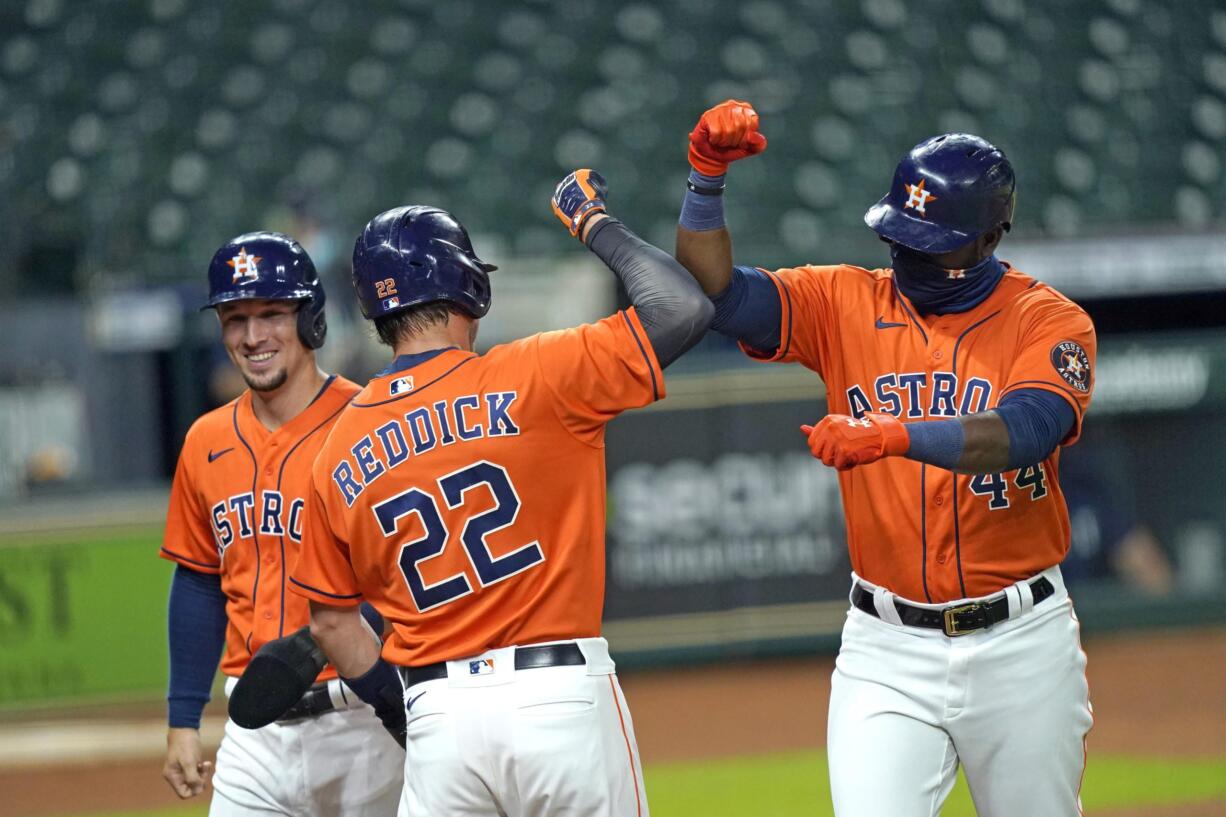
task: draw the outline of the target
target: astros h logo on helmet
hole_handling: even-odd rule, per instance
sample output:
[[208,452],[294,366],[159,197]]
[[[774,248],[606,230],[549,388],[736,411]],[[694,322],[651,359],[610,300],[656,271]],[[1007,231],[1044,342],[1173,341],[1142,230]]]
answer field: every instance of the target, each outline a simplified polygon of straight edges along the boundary
[[916,184],[908,184],[904,185],[909,197],[904,206],[905,208],[913,209],[922,216],[926,215],[925,205],[929,202],[937,200],[937,196],[924,189],[926,179],[922,179]]
[[238,254],[229,260],[227,264],[234,268],[233,283],[242,284],[253,282],[257,280],[259,275],[258,264],[262,257],[247,254],[243,246]]

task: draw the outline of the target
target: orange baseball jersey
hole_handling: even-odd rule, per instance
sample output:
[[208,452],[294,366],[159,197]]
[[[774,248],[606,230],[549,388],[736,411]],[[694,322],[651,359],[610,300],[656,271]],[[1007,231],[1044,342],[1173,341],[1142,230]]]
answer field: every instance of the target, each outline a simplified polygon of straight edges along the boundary
[[[333,423],[360,387],[335,375],[307,409],[273,433],[254,416],[249,390],[235,400],[198,418],[187,433],[173,481],[161,556],[202,573],[220,574],[228,621],[225,655],[220,666],[224,674],[238,677],[261,645],[298,629],[309,622],[308,606],[302,598],[286,592],[287,575],[302,541],[311,467]],[[320,678],[336,677],[329,665]]]
[[599,635],[604,593],[605,549],[605,424],[619,413],[664,397],[663,374],[633,308],[590,325],[537,335],[493,348],[482,355],[456,349],[399,358],[388,371],[372,380],[340,418],[315,464],[304,545],[291,578],[294,591],[327,605],[346,606],[369,600],[394,627],[383,654],[394,664],[416,666],[478,654],[492,648]]
[[[750,356],[773,361],[797,361],[816,372],[827,385],[828,412],[861,416],[869,412],[890,413],[906,422],[953,417],[993,409],[1006,394],[1018,389],[1043,389],[1065,397],[1077,417],[1064,446],[1076,441],[1092,392],[1096,340],[1093,325],[1083,310],[1055,290],[1010,267],[987,301],[964,313],[921,317],[895,286],[891,269],[870,270],[843,265],[803,267],[768,273],[780,292],[782,315],[779,349],[769,359],[746,348]],[[1043,462],[998,474],[962,475],[897,456],[839,473],[852,567],[858,575],[905,598],[932,603],[990,594],[1062,561],[1069,544],[1069,519],[1057,479],[1059,447]]]

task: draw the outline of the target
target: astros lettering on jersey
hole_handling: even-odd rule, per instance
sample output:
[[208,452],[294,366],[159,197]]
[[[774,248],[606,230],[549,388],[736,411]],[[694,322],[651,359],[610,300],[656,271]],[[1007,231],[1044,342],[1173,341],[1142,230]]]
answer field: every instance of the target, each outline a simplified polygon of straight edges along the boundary
[[417,666],[478,654],[495,647],[599,636],[604,592],[605,477],[603,444],[605,424],[620,412],[664,397],[663,373],[632,308],[590,325],[542,334],[493,348],[482,356],[454,348],[373,379],[338,420],[315,465],[307,512],[307,545],[291,577],[294,591],[323,604],[346,607],[366,598],[394,625],[383,656],[394,664]]
[[[220,668],[225,675],[239,676],[258,647],[306,625],[310,616],[305,600],[286,591],[288,568],[296,558],[303,536],[311,466],[337,416],[360,388],[349,381],[333,376],[312,404],[276,431],[269,431],[253,413],[251,391],[197,419],[187,434],[174,477],[161,556],[201,573],[220,574],[228,621],[226,651]],[[336,677],[330,665],[320,676],[320,680]]]
[[[799,362],[819,374],[826,383],[829,412],[860,417],[869,412],[887,413],[906,421],[955,417],[991,409],[1012,390],[1037,388],[1061,394],[1073,406],[1077,419],[1064,444],[1075,442],[1091,397],[1096,341],[1092,322],[1082,309],[1056,291],[1011,267],[986,301],[966,312],[921,317],[898,291],[890,269],[869,270],[845,265],[800,267],[767,273],[778,289],[782,307],[780,346],[770,357],[745,348],[753,358]],[[933,603],[990,594],[1060,562],[1069,546],[1069,520],[1057,478],[1059,446],[1044,462],[999,474],[961,475],[897,456],[839,473],[852,565],[857,575],[907,598]]]

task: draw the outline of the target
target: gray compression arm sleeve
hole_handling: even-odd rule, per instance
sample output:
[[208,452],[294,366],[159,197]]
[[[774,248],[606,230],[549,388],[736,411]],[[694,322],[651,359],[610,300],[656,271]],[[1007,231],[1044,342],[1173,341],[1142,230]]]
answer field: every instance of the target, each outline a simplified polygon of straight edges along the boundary
[[661,366],[666,367],[700,340],[713,318],[714,308],[693,277],[672,256],[640,239],[619,221],[608,217],[593,228],[587,238],[586,244],[622,281]]

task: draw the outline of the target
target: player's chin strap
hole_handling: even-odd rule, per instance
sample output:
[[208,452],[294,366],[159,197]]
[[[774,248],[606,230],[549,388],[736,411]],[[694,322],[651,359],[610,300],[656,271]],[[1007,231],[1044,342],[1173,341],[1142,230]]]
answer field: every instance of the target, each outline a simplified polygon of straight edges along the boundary
[[899,289],[922,314],[943,314],[963,312],[978,306],[991,294],[1005,273],[1006,267],[993,254],[972,267],[960,270],[949,270],[935,263],[927,256],[896,243],[891,243],[891,253],[895,281]]

